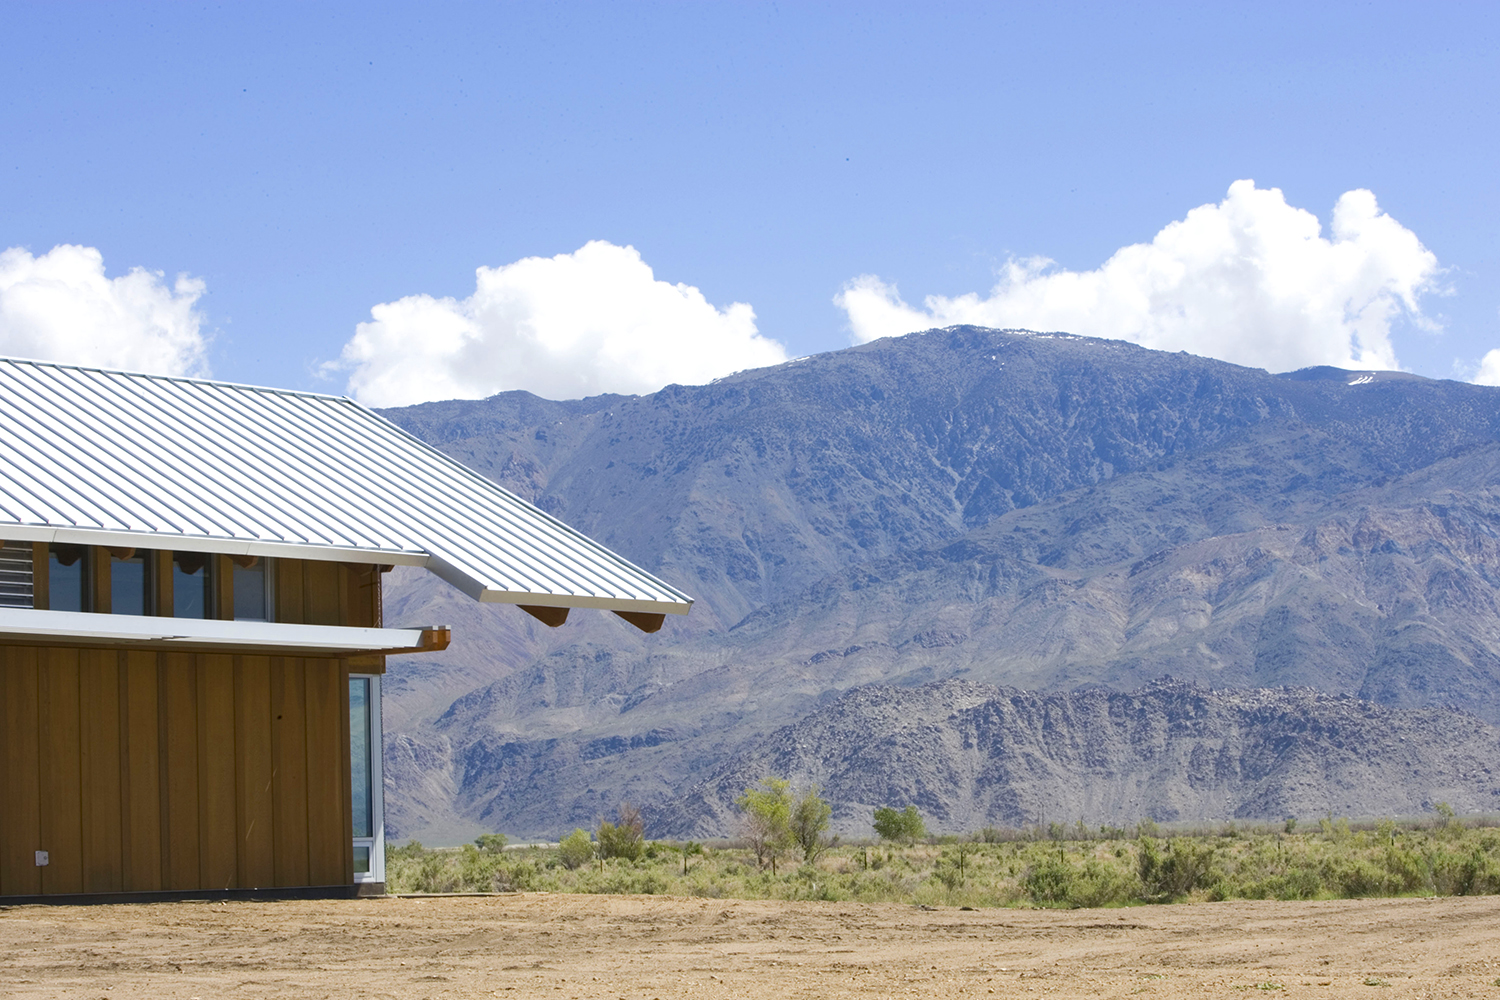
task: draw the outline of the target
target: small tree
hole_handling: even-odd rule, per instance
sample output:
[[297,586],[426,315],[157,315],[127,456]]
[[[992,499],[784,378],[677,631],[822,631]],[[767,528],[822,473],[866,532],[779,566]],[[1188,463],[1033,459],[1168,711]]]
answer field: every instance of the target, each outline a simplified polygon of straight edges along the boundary
[[891,807],[881,807],[874,810],[873,824],[875,831],[882,839],[904,843],[909,846],[917,840],[926,838],[925,824],[915,805],[909,805],[899,811]]
[[791,809],[790,826],[792,838],[803,853],[804,863],[811,863],[831,845],[826,833],[831,817],[831,805],[821,798],[816,785],[797,798]]
[[621,858],[633,861],[638,860],[644,852],[643,821],[639,810],[628,803],[622,803],[618,810],[616,822],[601,820],[597,834],[599,855],[601,859]]
[[503,851],[508,841],[504,834],[496,833],[486,833],[476,838],[474,842],[478,849],[487,853],[498,853]]
[[559,842],[559,858],[564,866],[570,869],[576,869],[590,862],[594,856],[594,846],[587,831],[578,828]]
[[768,775],[755,785],[747,787],[735,803],[742,813],[745,835],[756,855],[758,865],[765,867],[769,864],[774,875],[777,857],[793,843],[791,824],[793,803],[789,781]]

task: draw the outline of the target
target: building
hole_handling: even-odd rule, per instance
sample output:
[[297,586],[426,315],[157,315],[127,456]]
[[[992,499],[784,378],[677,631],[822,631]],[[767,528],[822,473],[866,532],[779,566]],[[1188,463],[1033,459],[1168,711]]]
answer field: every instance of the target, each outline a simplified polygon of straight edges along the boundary
[[272,889],[324,893],[383,890],[380,687],[386,656],[445,648],[450,634],[442,625],[387,626],[382,618],[381,575],[396,564],[423,566],[481,602],[511,603],[551,626],[562,626],[572,608],[609,610],[649,633],[692,605],[689,597],[346,398],[0,358],[0,898]]

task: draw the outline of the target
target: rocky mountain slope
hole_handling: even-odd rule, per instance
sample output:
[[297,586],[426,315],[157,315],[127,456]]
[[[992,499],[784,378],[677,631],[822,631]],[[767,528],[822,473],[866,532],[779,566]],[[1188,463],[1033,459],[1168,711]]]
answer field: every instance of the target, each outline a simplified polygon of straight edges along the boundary
[[1213,688],[1299,684],[1403,707],[1460,705],[1491,722],[1500,721],[1500,639],[1494,582],[1500,578],[1500,391],[1400,374],[1311,370],[1286,376],[1094,339],[958,328],[883,341],[693,387],[671,386],[651,396],[548,402],[521,392],[387,412],[390,418],[699,597],[692,616],[648,637],[607,615],[581,613],[554,631],[511,609],[473,605],[422,574],[394,573],[386,607],[390,622],[449,621],[457,640],[444,655],[393,659],[387,685],[387,777],[392,829],[427,837],[484,828],[539,835],[588,823],[626,798],[660,810],[770,732],[867,683],[913,685],[951,678],[1055,692],[1096,684],[1130,689],[1168,673]]
[[728,761],[707,781],[657,815],[658,829],[682,837],[709,835],[735,829],[734,797],[765,774],[785,775],[802,788],[817,786],[834,807],[834,829],[856,836],[869,836],[873,808],[917,804],[934,832],[972,832],[990,824],[1014,827],[1081,820],[1125,826],[1146,817],[1162,822],[1275,819],[1288,816],[1393,816],[1423,814],[1444,801],[1460,812],[1496,812],[1500,798],[1500,730],[1469,715],[1440,709],[1386,709],[1371,702],[1299,688],[1214,691],[1176,681],[1157,681],[1132,694],[1093,689],[1051,695],[953,680],[909,689],[875,685],[856,689]]

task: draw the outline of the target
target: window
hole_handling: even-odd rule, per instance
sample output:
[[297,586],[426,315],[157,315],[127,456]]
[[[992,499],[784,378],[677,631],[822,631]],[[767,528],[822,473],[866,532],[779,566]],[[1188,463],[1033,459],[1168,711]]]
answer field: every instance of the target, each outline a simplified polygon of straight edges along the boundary
[[148,615],[152,613],[152,560],[146,550],[127,549],[110,551],[110,610],[112,614]]
[[273,617],[269,611],[272,607],[270,559],[252,556],[233,557],[233,579],[232,588],[235,620],[262,621],[271,621]]
[[212,617],[212,557],[204,553],[184,552],[174,552],[172,556],[172,575],[173,617],[204,619]]
[[33,608],[33,580],[32,547],[30,543],[5,542],[0,547],[0,607],[15,608]]
[[89,592],[88,549],[82,545],[50,544],[48,556],[48,606],[51,610],[80,612],[90,610]]
[[378,675],[351,675],[349,682],[352,824],[355,880],[362,882],[384,882],[383,805],[381,763],[380,679]]

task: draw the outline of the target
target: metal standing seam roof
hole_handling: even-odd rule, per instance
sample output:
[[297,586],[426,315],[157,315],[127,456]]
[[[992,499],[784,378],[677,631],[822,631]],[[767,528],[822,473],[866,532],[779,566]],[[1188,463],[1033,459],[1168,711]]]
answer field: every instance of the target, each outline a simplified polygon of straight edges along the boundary
[[424,566],[479,601],[686,615],[693,599],[598,543],[345,397],[0,358],[0,536],[20,541],[51,541]]

